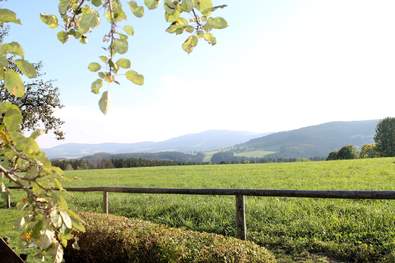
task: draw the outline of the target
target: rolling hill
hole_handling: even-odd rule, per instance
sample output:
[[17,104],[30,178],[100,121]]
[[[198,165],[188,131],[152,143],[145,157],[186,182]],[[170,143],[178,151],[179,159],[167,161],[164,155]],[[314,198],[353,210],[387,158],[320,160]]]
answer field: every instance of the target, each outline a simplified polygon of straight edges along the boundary
[[58,158],[77,158],[88,155],[92,155],[96,153],[109,153],[113,154],[130,153],[138,153],[173,152],[192,153],[203,152],[230,147],[236,144],[239,144],[263,135],[258,133],[239,131],[217,130],[210,130],[203,132],[185,135],[158,142],[121,143],[80,144],[78,143],[71,143],[59,145],[51,148],[44,149],[49,158],[53,159]]
[[282,158],[302,158],[325,157],[332,151],[337,150],[344,145],[351,144],[359,147],[368,143],[372,144],[376,126],[379,120],[368,120],[365,121],[331,122],[288,131],[280,132],[253,139],[247,142],[234,146],[232,151],[239,154],[245,152],[262,151],[273,153],[266,157]]

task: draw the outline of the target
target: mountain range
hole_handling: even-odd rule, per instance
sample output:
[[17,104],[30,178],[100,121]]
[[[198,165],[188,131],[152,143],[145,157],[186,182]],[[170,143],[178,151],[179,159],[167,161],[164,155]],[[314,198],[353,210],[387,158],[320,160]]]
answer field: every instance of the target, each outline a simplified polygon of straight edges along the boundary
[[61,158],[77,158],[88,155],[99,153],[121,154],[124,153],[148,153],[163,152],[167,151],[172,152],[193,153],[200,152],[204,152],[221,149],[245,142],[253,138],[257,138],[266,134],[240,131],[216,130],[204,131],[204,132],[189,134],[181,136],[158,142],[117,143],[105,143],[93,144],[71,143],[63,144],[50,148],[44,149],[48,157],[52,159]]
[[118,143],[84,144],[73,143],[60,145],[44,150],[51,159],[62,158],[78,158],[84,156],[93,155],[99,153],[117,154],[134,153],[150,153],[160,153],[171,152],[173,153],[178,152],[186,154],[205,153],[209,158],[203,159],[208,162],[212,155],[219,152],[233,152],[235,156],[266,158],[324,158],[332,151],[337,150],[343,146],[349,144],[359,147],[365,144],[372,143],[378,120],[368,120],[366,121],[354,121],[330,122],[298,129],[267,134],[261,134],[249,132],[218,130],[211,130],[199,133],[189,134],[158,142]]

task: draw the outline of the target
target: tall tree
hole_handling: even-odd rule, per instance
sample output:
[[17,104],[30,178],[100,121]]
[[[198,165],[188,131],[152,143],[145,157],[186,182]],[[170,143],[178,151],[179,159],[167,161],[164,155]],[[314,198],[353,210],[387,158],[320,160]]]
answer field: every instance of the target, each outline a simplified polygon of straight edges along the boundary
[[[64,133],[61,128],[64,123],[60,118],[55,115],[55,111],[62,108],[63,106],[60,101],[58,88],[53,85],[53,81],[50,81],[43,79],[42,66],[41,62],[33,65],[37,73],[35,77],[24,82],[25,89],[25,93],[23,97],[18,97],[10,93],[6,88],[4,84],[4,80],[0,81],[0,101],[9,102],[17,106],[21,111],[23,119],[21,127],[23,131],[33,131],[37,129],[43,129],[46,133],[53,132],[58,140],[64,139]],[[5,38],[9,32],[9,27],[2,25],[0,28],[0,44],[3,43]]]
[[374,138],[374,140],[376,144],[377,151],[379,152],[381,156],[389,157],[391,156],[395,156],[395,118],[389,117],[386,118],[379,122],[376,128],[376,134]]

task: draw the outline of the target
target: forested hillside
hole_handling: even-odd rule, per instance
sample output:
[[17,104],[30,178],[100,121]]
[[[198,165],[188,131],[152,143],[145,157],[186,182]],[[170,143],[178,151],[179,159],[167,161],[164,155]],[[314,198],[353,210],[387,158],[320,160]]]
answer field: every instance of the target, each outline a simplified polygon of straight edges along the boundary
[[232,151],[236,153],[255,151],[259,151],[274,152],[266,157],[274,158],[303,158],[326,157],[329,152],[336,150],[345,145],[350,144],[359,147],[365,144],[372,143],[376,126],[379,120],[370,120],[366,121],[332,122],[302,128],[293,130],[275,133],[248,141],[248,142],[241,144],[235,146]]

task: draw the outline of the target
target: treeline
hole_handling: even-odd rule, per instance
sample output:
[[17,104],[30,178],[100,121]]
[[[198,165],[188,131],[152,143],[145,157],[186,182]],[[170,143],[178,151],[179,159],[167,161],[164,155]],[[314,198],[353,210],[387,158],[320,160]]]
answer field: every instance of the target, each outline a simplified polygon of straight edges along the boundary
[[98,169],[119,168],[144,167],[157,166],[184,165],[205,164],[203,163],[204,154],[188,154],[177,152],[160,152],[158,153],[140,153],[118,154],[114,154],[100,153],[77,159],[64,159],[52,160],[52,164],[64,170]]
[[327,160],[333,160],[352,159],[365,158],[388,157],[395,157],[395,118],[388,117],[379,122],[376,128],[376,133],[374,137],[375,144],[365,144],[359,149],[353,145],[349,145],[343,146],[340,150],[329,153]]
[[324,160],[325,159],[321,157],[307,158],[288,158],[278,157],[274,155],[272,156],[260,157],[249,157],[237,156],[231,151],[228,151],[224,152],[220,152],[213,154],[213,155],[211,159],[211,163],[218,164],[226,164],[259,163],[265,163],[288,162],[312,161]]
[[98,159],[94,160],[82,159],[70,159],[52,160],[52,164],[64,170],[72,170],[95,169],[123,168],[142,167],[165,166],[175,165],[198,164],[203,164],[201,163],[177,162],[173,161],[163,160],[150,160],[139,158],[112,158],[110,159]]
[[119,155],[102,154],[90,156],[78,159],[60,159],[52,160],[52,164],[64,170],[73,170],[96,169],[127,168],[140,167],[168,166],[181,165],[201,165],[213,163],[214,164],[235,164],[258,163],[290,162],[317,160],[324,160],[320,157],[307,159],[295,158],[279,158],[275,157],[269,158],[263,158],[243,157],[235,156],[233,152],[219,152],[214,154],[210,162],[205,162],[200,158],[193,161],[189,160],[180,160],[176,161],[168,160],[153,160],[141,158],[127,157],[125,154]]

